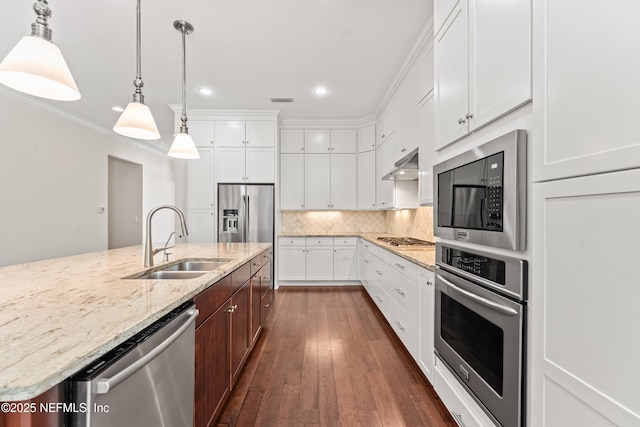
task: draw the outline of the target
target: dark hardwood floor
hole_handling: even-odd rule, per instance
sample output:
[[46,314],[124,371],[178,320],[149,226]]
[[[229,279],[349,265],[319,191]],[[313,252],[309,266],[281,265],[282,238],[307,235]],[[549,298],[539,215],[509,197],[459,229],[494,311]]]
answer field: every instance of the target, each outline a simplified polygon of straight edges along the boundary
[[218,420],[218,426],[416,426],[455,426],[455,423],[433,389],[394,334],[362,287],[298,287],[294,288],[280,288],[276,293],[274,307],[267,324],[227,404]]

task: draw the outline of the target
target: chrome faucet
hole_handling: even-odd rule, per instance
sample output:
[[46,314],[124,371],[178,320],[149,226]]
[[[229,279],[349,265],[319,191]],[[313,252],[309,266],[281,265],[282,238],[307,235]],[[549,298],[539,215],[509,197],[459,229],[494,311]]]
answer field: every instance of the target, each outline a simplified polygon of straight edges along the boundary
[[[171,205],[162,205],[152,209],[147,215],[146,224],[146,240],[145,244],[144,267],[150,267],[154,265],[153,260],[153,256],[159,252],[168,249],[165,243],[165,248],[152,248],[152,237],[151,233],[152,229],[151,224],[153,215],[158,211],[162,209],[171,209],[178,215],[183,235],[188,237],[188,231],[184,215],[182,211],[176,207]],[[171,234],[169,238],[171,238]]]

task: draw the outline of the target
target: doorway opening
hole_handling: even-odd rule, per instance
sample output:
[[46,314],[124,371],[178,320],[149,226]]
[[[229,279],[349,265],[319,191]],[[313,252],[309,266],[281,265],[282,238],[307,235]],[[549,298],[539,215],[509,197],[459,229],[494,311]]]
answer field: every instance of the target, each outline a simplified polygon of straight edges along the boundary
[[108,155],[108,249],[112,249],[129,246],[142,244],[142,177],[142,165]]

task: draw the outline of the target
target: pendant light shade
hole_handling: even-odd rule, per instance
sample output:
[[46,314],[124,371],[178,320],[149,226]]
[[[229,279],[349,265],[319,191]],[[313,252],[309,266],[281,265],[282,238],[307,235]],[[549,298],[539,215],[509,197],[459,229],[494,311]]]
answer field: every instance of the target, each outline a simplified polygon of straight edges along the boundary
[[183,159],[196,159],[200,157],[196,146],[192,138],[188,133],[186,109],[186,35],[193,32],[194,28],[189,22],[178,20],[173,23],[174,28],[182,33],[183,63],[182,96],[182,110],[180,131],[176,136],[168,153],[168,156]]
[[136,77],[134,81],[135,91],[133,95],[133,101],[128,104],[113,129],[117,133],[131,138],[147,140],[156,140],[160,138],[160,135],[149,107],[144,104],[144,97],[142,93],[143,82],[141,75],[141,13],[140,0],[137,0],[137,23],[136,28],[137,50],[136,55],[137,63]]
[[32,32],[30,36],[24,36],[9,53],[0,64],[0,83],[19,91],[32,95],[48,99],[67,101],[79,100],[81,96],[73,77],[60,50],[51,40],[52,31],[48,26],[47,20],[51,15],[47,0],[38,0],[33,7],[38,16],[36,22],[32,24]]

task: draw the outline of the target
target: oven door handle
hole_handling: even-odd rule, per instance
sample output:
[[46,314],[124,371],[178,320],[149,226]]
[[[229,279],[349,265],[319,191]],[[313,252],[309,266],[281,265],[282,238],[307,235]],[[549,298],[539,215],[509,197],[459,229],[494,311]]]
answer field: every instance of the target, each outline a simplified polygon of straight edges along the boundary
[[489,300],[462,289],[440,275],[438,276],[445,284],[466,297],[482,305],[500,313],[506,315],[513,316],[517,316],[518,312],[514,309]]

